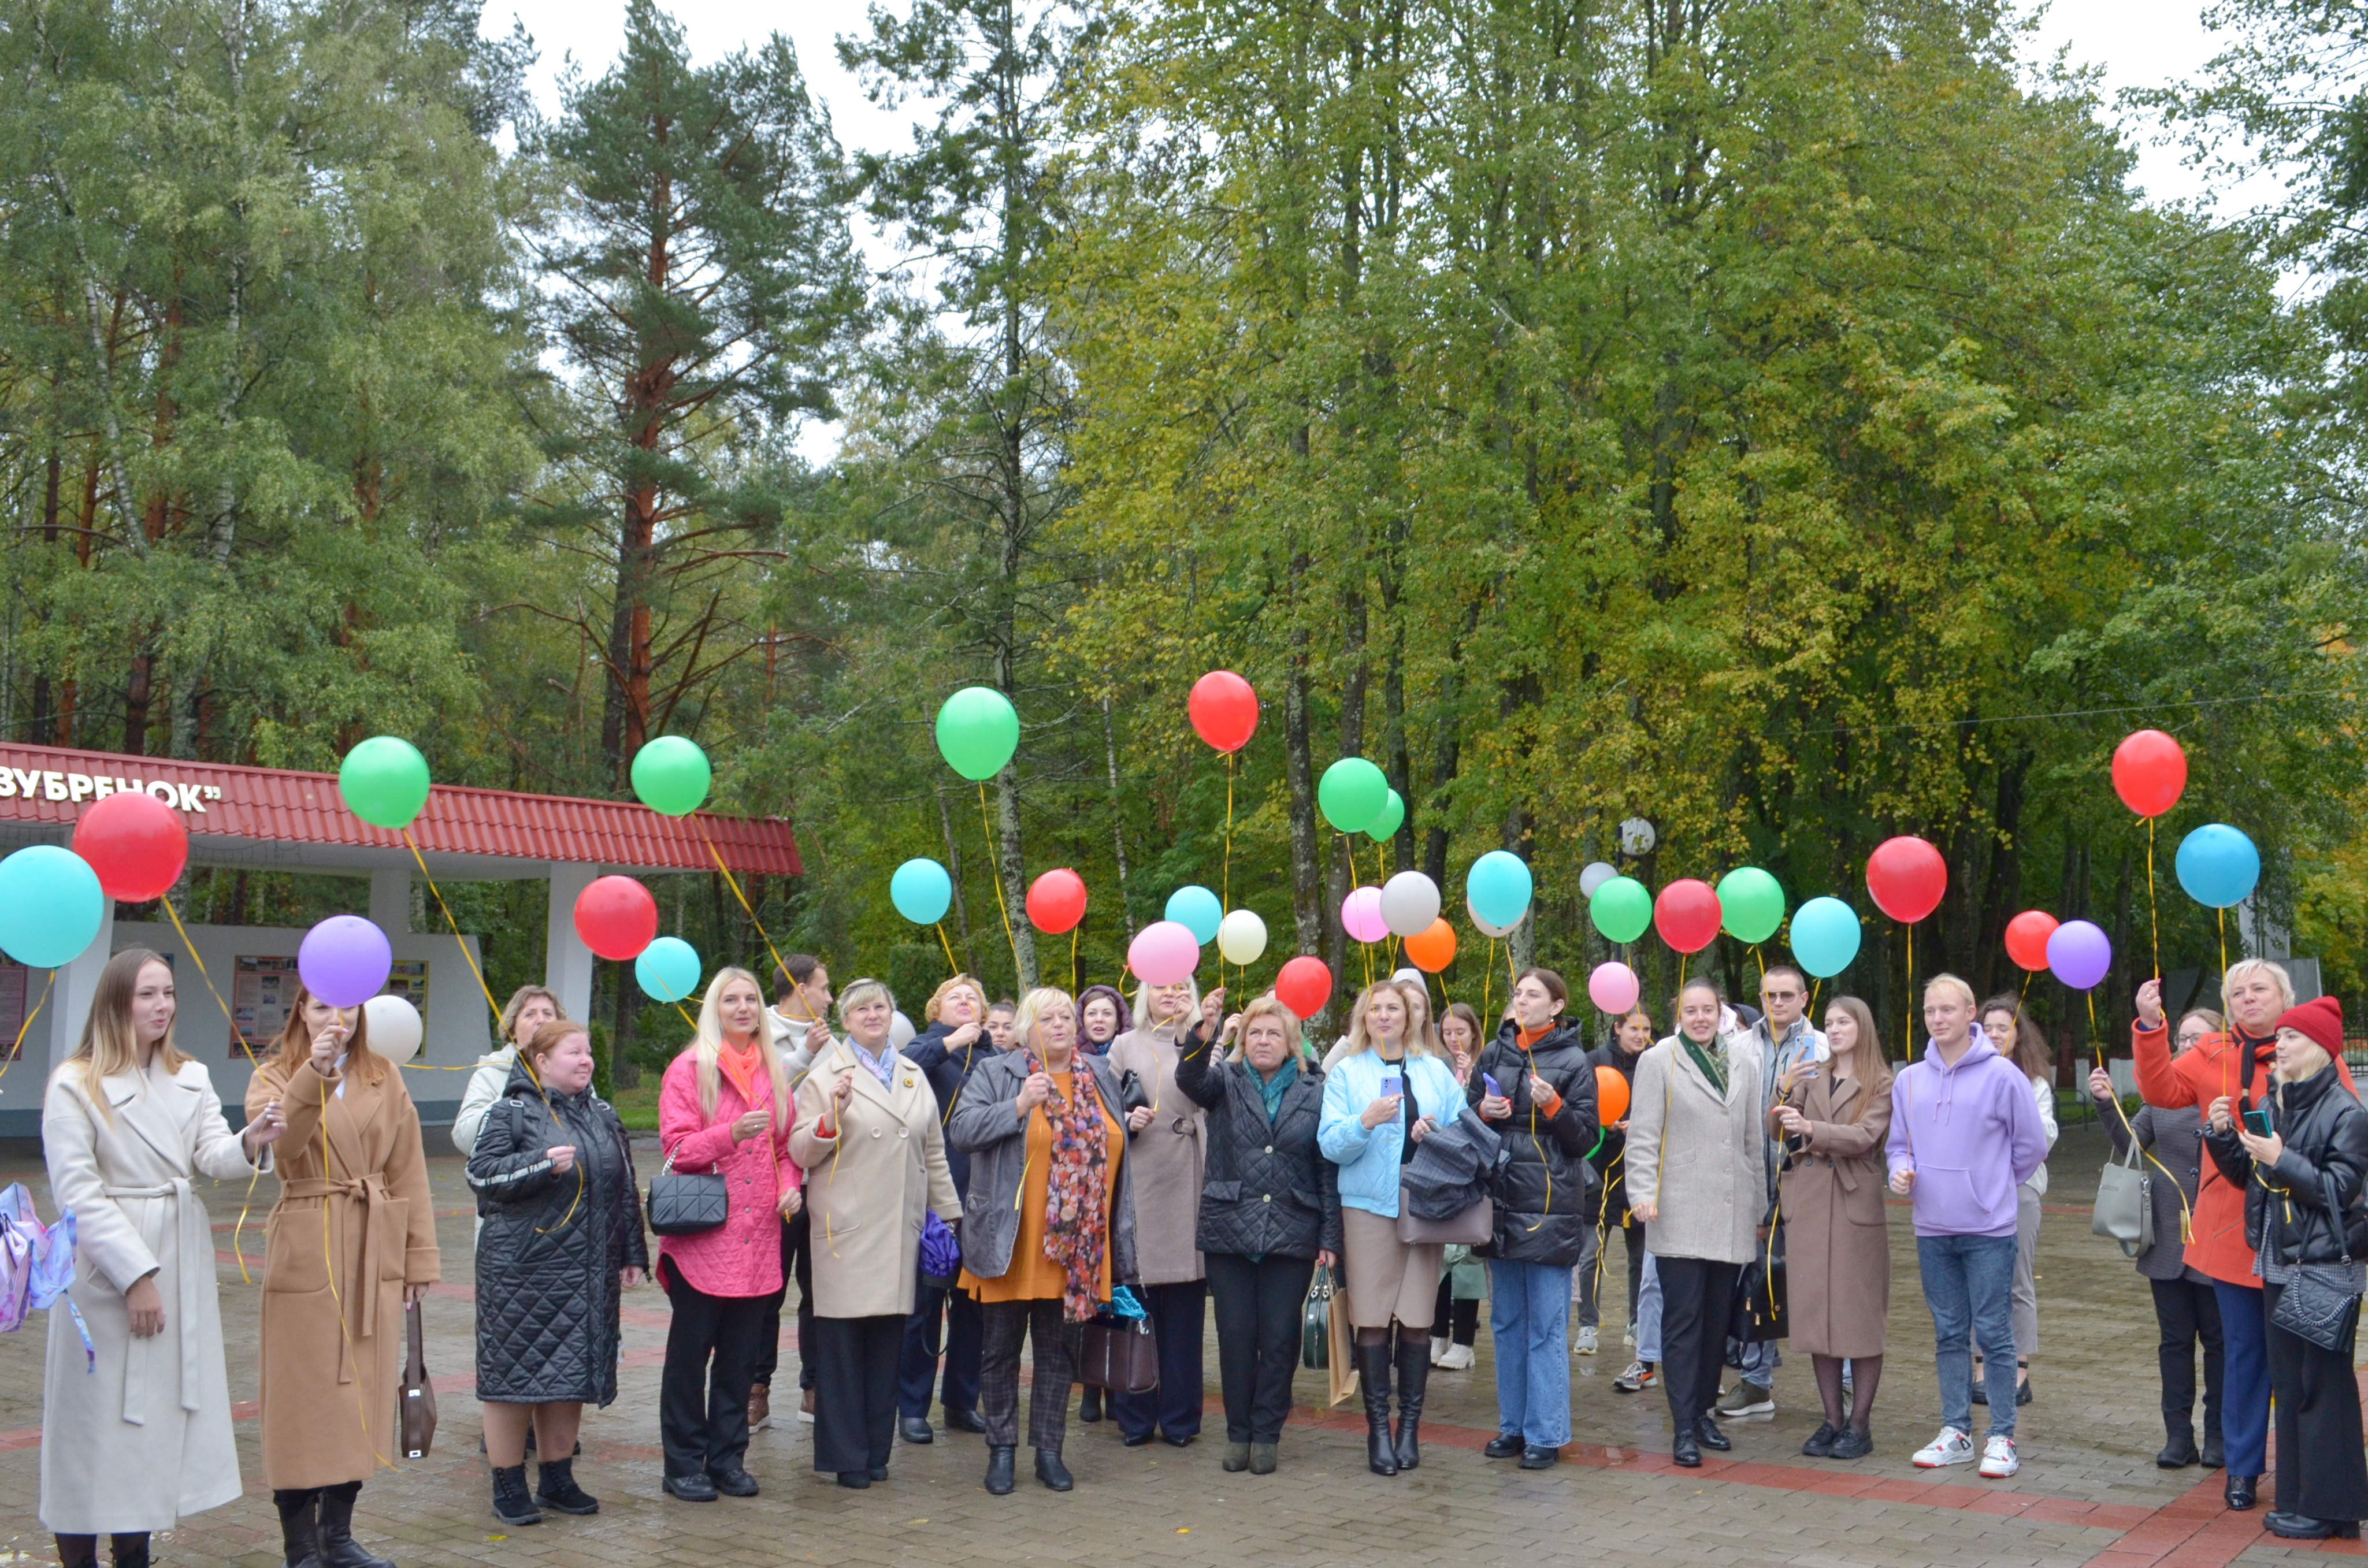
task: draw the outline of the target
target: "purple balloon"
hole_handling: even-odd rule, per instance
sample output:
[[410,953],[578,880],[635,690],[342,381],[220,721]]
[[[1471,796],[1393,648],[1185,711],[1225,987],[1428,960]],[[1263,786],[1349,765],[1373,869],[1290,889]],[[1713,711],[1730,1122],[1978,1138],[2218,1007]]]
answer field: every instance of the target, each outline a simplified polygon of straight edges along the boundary
[[2110,970],[2112,956],[2109,938],[2100,927],[2086,920],[2073,920],[2060,925],[2048,939],[2046,952],[2049,968],[2057,979],[2073,989],[2086,991],[2099,983]]
[[385,988],[393,962],[390,941],[380,928],[364,917],[347,915],[330,917],[313,927],[303,938],[298,957],[299,974],[311,994],[330,1006],[357,1007]]

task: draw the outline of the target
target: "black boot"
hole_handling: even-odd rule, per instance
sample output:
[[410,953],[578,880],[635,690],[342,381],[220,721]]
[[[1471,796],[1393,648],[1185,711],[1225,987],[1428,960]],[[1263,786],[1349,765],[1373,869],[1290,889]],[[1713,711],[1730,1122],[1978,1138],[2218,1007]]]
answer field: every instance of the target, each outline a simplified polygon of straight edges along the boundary
[[2201,1463],[2204,1468],[2215,1470],[2222,1468],[2225,1456],[2224,1442],[2216,1422],[2212,1422],[2203,1438],[2201,1454]]
[[1390,1403],[1392,1371],[1392,1351],[1388,1345],[1370,1345],[1360,1341],[1353,1347],[1369,1428],[1369,1467],[1375,1474],[1395,1476],[1399,1469],[1390,1427]]
[[2190,1419],[2183,1415],[2165,1415],[2167,1443],[2156,1457],[2157,1467],[2168,1470],[2180,1469],[2196,1464],[2200,1457]]
[[318,1548],[324,1568],[396,1568],[391,1561],[370,1554],[353,1540],[351,1529],[353,1508],[362,1484],[358,1481],[322,1489],[320,1494]]
[[1414,1470],[1419,1466],[1418,1426],[1424,1403],[1429,1363],[1428,1346],[1420,1335],[1402,1333],[1398,1342],[1395,1364],[1399,1416],[1395,1443],[1395,1461],[1400,1471]]
[[1098,1424],[1103,1419],[1103,1392],[1099,1386],[1084,1385],[1080,1398],[1079,1419],[1083,1424]]
[[599,1506],[598,1500],[583,1491],[572,1476],[573,1459],[540,1462],[536,1502],[540,1506],[572,1515],[584,1516],[597,1514]]
[[492,1510],[496,1517],[507,1526],[518,1528],[539,1524],[542,1517],[527,1487],[524,1466],[523,1462],[515,1466],[492,1468]]
[[115,1533],[111,1538],[111,1558],[115,1568],[151,1568],[151,1537],[148,1532]]
[[984,1485],[991,1495],[1008,1495],[1015,1488],[1015,1448],[1011,1446],[990,1446],[989,1461]]
[[317,1513],[321,1494],[318,1489],[276,1489],[272,1496],[281,1522],[286,1568],[323,1568],[319,1549]]
[[95,1568],[97,1558],[97,1536],[63,1534],[52,1537],[61,1568]]
[[1049,1489],[1064,1493],[1072,1490],[1075,1482],[1062,1460],[1059,1448],[1038,1448],[1035,1451],[1035,1472],[1038,1479]]

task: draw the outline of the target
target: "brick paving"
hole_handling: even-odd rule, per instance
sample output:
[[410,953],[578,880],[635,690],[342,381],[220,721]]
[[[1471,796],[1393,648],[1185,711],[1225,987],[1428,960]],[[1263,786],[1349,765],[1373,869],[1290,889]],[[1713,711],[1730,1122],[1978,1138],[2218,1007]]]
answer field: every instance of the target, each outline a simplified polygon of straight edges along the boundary
[[[2104,1142],[2093,1127],[2068,1129],[2055,1159],[2040,1253],[2043,1349],[2034,1361],[2035,1402],[2021,1412],[2021,1474],[2001,1484],[1964,1470],[1921,1473],[1907,1458],[1938,1426],[1938,1401],[1905,1212],[1895,1212],[1892,1349],[1874,1420],[1877,1454],[1852,1465],[1805,1460],[1797,1448],[1819,1418],[1805,1357],[1779,1373],[1774,1419],[1729,1423],[1736,1449],[1690,1472],[1668,1461],[1666,1406],[1657,1392],[1623,1397],[1610,1383],[1625,1363],[1621,1248],[1607,1277],[1603,1354],[1575,1360],[1574,1444],[1556,1471],[1526,1473],[1477,1454],[1496,1427],[1487,1334],[1474,1371],[1432,1373],[1422,1470],[1391,1480],[1366,1472],[1356,1411],[1319,1412],[1322,1375],[1304,1372],[1278,1475],[1224,1474],[1211,1344],[1211,1421],[1192,1448],[1124,1449],[1112,1425],[1072,1426],[1065,1455],[1078,1489],[1057,1497],[1034,1483],[1022,1453],[1019,1492],[996,1500],[979,1486],[985,1450],[977,1437],[942,1433],[930,1447],[900,1446],[889,1483],[850,1494],[813,1472],[810,1434],[785,1396],[776,1428],[755,1438],[748,1465],[765,1488],[759,1498],[692,1506],[662,1496],[655,1414],[667,1303],[653,1286],[628,1296],[620,1399],[586,1420],[579,1478],[603,1503],[601,1515],[508,1531],[490,1516],[472,1390],[469,1201],[457,1159],[430,1162],[448,1277],[428,1304],[428,1357],[443,1414],[435,1456],[382,1471],[362,1492],[357,1534],[404,1568],[461,1563],[900,1565],[918,1562],[1106,1564],[1120,1554],[1163,1568],[1263,1560],[1317,1568],[1480,1562],[1865,1565],[1975,1564],[2010,1568],[2212,1568],[2361,1553],[2354,1544],[2289,1548],[2219,1506],[2217,1472],[2159,1471],[2154,1329],[2146,1289],[2112,1245],[2089,1235],[2087,1208]],[[42,1332],[40,1322],[0,1342],[0,1565],[53,1562],[36,1518]],[[248,1494],[158,1540],[158,1561],[267,1566],[279,1561],[277,1523],[260,1480],[251,1403],[235,1427]],[[254,1392],[256,1291],[241,1280],[231,1244],[243,1188],[211,1188],[234,1399]],[[38,1165],[20,1155],[0,1180],[25,1179],[51,1212]],[[239,1239],[252,1270],[260,1250],[259,1209]]]

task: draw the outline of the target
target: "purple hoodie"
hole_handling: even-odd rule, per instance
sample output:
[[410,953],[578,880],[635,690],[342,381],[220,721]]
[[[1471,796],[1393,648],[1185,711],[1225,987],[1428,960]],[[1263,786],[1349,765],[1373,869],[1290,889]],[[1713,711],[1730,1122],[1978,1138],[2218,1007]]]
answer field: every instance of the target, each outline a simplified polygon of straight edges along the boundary
[[2045,1160],[2048,1145],[2029,1080],[2014,1065],[1999,1056],[1975,1022],[1968,1048],[1952,1067],[1943,1064],[1937,1048],[1928,1040],[1926,1059],[1903,1069],[1895,1079],[1887,1153],[1891,1173],[1913,1168],[1918,1176],[1911,1195],[1916,1234],[2011,1236],[2017,1230],[2018,1188]]

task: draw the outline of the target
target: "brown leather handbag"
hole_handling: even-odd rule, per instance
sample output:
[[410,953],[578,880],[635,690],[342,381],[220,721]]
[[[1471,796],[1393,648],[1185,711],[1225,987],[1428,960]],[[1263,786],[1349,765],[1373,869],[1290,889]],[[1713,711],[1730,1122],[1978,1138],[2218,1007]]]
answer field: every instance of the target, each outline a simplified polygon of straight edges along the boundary
[[401,1448],[404,1458],[415,1460],[426,1458],[430,1451],[438,1423],[438,1413],[434,1391],[425,1366],[421,1308],[416,1302],[404,1309],[407,1353],[398,1397]]
[[1158,1387],[1158,1359],[1156,1339],[1146,1320],[1119,1321],[1097,1319],[1083,1325],[1078,1360],[1077,1381],[1110,1392],[1143,1395]]

